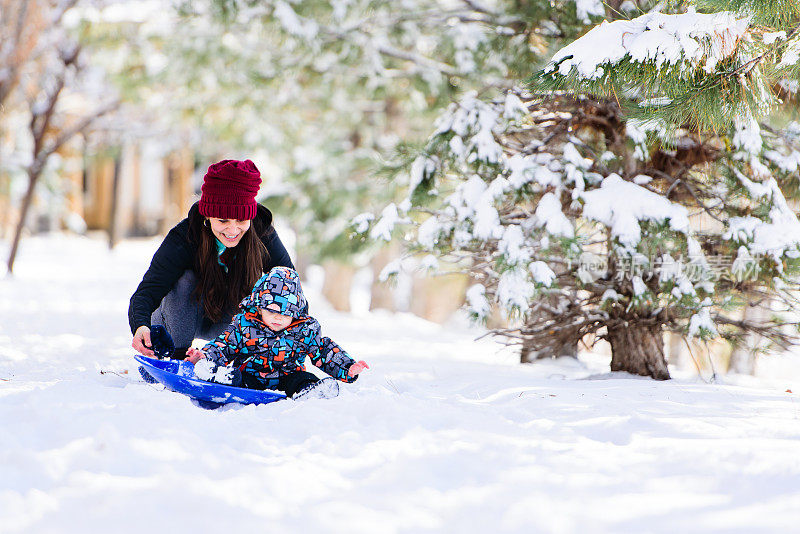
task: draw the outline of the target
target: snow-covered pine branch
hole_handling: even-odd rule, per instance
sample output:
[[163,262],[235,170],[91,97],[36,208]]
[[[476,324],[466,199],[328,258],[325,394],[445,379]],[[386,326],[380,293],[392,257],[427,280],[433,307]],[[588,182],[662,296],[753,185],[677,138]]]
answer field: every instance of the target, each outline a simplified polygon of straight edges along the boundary
[[[475,318],[486,318],[496,305],[518,326],[497,331],[501,336],[518,337],[540,355],[556,355],[589,334],[606,336],[615,348],[614,368],[667,378],[660,329],[684,330],[687,336],[717,337],[737,324],[713,325],[714,310],[737,292],[742,294],[796,271],[800,237],[797,223],[778,184],[788,180],[795,150],[785,138],[753,129],[731,128],[726,135],[737,140],[728,146],[685,130],[668,145],[662,135],[649,136],[630,126],[615,101],[557,93],[533,95],[522,92],[489,103],[470,93],[441,116],[423,154],[411,165],[410,220],[419,221],[412,250],[471,259],[473,284],[466,299]],[[377,219],[385,236],[388,222],[403,224],[395,214]],[[623,360],[626,351],[638,359],[636,364]],[[706,220],[715,222],[715,230],[709,233]],[[771,174],[753,176],[754,170]],[[731,177],[720,182],[716,175]]]
[[777,51],[786,47],[775,39],[762,39],[763,28],[754,25],[752,15],[742,11],[727,11],[712,13],[689,12],[679,14],[649,13],[630,20],[604,22],[558,52],[540,75],[538,82],[542,87],[587,91],[599,96],[615,98],[629,106],[631,111],[666,124],[689,124],[700,130],[727,128],[730,123],[766,113],[778,101],[771,87],[773,80],[763,74],[769,72]]

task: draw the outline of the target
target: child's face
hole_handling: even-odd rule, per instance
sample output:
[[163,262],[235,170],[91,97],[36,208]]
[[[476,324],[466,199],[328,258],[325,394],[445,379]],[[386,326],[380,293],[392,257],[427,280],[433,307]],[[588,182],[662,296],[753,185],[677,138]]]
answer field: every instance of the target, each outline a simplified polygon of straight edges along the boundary
[[292,317],[287,315],[280,314],[280,308],[278,304],[273,303],[268,305],[266,309],[261,309],[260,312],[263,322],[273,331],[279,331],[284,329],[290,325],[292,321]]

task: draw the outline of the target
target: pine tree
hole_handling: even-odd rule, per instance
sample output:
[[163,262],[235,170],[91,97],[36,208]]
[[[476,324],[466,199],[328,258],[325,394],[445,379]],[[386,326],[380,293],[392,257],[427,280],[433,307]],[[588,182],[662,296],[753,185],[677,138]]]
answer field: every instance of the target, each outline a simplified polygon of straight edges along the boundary
[[[124,54],[108,54],[109,68],[117,71],[123,86],[139,75],[128,96],[155,109],[155,114],[186,125],[198,133],[195,138],[198,151],[209,160],[222,154],[259,154],[271,162],[264,190],[271,194],[270,206],[283,213],[297,230],[299,248],[316,261],[332,255],[347,256],[362,247],[360,242],[347,239],[349,220],[365,209],[383,204],[396,195],[396,184],[375,176],[377,167],[410,144],[423,142],[430,123],[451,101],[468,90],[496,93],[529,75],[530,65],[545,59],[551,39],[558,41],[573,36],[606,12],[600,0],[477,1],[421,0],[282,1],[208,0],[181,3],[181,18],[169,25],[141,24],[137,46],[123,46]],[[107,46],[110,39],[95,24],[85,29],[99,45]],[[123,32],[109,26],[111,41]]]
[[[466,295],[475,318],[486,318],[495,303],[517,322],[511,328],[494,332],[521,343],[524,351],[553,357],[582,342],[605,338],[612,348],[611,369],[664,379],[669,378],[662,336],[667,329],[707,341],[720,336],[734,343],[753,332],[784,348],[796,339],[795,298],[791,291],[800,258],[800,224],[789,203],[797,197],[800,129],[777,104],[790,100],[797,87],[800,44],[798,2],[732,0],[675,6],[675,13],[651,13],[604,23],[558,51],[541,71],[534,73],[528,90],[490,101],[470,94],[445,112],[412,169],[409,198],[359,230],[385,236],[398,222],[416,226],[411,247],[457,263],[477,279]],[[764,320],[738,318],[735,313],[744,306],[767,308]]]

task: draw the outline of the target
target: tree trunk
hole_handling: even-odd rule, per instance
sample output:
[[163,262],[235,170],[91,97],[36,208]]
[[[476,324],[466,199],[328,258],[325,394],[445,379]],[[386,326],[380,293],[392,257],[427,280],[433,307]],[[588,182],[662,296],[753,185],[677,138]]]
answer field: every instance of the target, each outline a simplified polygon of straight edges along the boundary
[[745,340],[744,346],[740,346],[733,349],[730,357],[728,371],[740,374],[750,375],[754,375],[755,371],[755,364],[757,352],[753,347],[749,340]]
[[[755,372],[756,359],[759,352],[763,347],[764,340],[756,334],[750,333],[746,333],[740,344],[734,348],[730,356],[728,371],[742,374],[753,375]],[[742,314],[742,319],[747,322],[764,323],[768,321],[769,317],[768,311],[764,306],[768,306],[768,304],[760,306],[755,306],[745,305]]]
[[22,232],[24,228],[26,219],[32,200],[36,184],[40,174],[39,172],[29,172],[29,180],[28,189],[24,198],[20,211],[19,219],[14,236],[12,245],[7,264],[7,268],[8,274],[12,274],[15,260]]
[[121,153],[114,156],[114,162],[111,193],[108,235],[109,239],[108,244],[112,251],[119,241],[121,232],[119,201],[121,173],[121,160],[122,156]]
[[370,310],[383,309],[391,311],[396,311],[394,292],[390,283],[380,281],[379,276],[383,269],[393,260],[397,258],[401,255],[400,247],[393,243],[384,247],[371,259],[370,266],[373,272],[373,280],[371,286]]
[[618,20],[624,16],[620,9],[620,8],[624,0],[605,0],[604,2],[606,14],[606,19],[610,21]]
[[[10,177],[6,174],[0,171],[0,239],[5,239],[10,223],[11,204],[10,197]],[[3,130],[0,126],[0,139],[3,135]],[[2,168],[2,161],[0,158],[0,168]]]
[[349,265],[333,260],[324,263],[325,278],[323,284],[322,293],[335,310],[340,311],[347,312],[351,311],[350,302],[350,293],[352,286],[352,280],[355,273],[355,268]]
[[670,376],[664,356],[664,343],[661,325],[643,326],[632,323],[626,323],[608,329],[608,340],[611,346],[612,352],[611,371],[623,371],[633,374],[644,376],[649,376],[658,380],[668,380]]
[[668,363],[678,367],[680,367],[682,363],[682,358],[686,345],[683,336],[677,332],[672,332],[667,337],[667,341],[669,348]]
[[446,275],[439,275],[435,277],[416,275],[413,280],[410,310],[414,314],[427,320],[441,324],[445,323],[464,303],[467,281],[467,276],[454,273]]

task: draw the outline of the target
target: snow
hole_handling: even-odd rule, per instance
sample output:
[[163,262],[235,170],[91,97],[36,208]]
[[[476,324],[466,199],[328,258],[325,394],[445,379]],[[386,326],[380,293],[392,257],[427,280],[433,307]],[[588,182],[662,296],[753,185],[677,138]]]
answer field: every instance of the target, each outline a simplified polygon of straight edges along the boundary
[[633,288],[634,296],[636,297],[640,297],[645,294],[647,290],[647,286],[639,275],[634,275],[631,280]]
[[530,280],[527,274],[523,268],[516,268],[505,271],[500,275],[497,290],[497,299],[504,310],[510,310],[517,309],[524,313],[529,307],[530,303],[535,291],[535,286]]
[[344,19],[347,13],[347,10],[353,2],[353,0],[331,0],[331,5],[333,9],[333,15],[335,20],[339,21]]
[[504,159],[502,147],[497,143],[494,137],[494,130],[500,127],[500,112],[490,105],[478,99],[476,91],[470,91],[456,104],[451,104],[447,112],[439,117],[436,121],[436,128],[431,137],[450,132],[463,139],[469,138],[464,145],[464,150],[469,154],[468,161],[480,160],[490,164],[497,164]]
[[366,212],[358,215],[352,219],[350,223],[356,233],[366,233],[369,229],[369,223],[376,217],[370,212]]
[[774,179],[770,179],[768,183],[772,205],[769,215],[770,223],[751,216],[739,217],[731,217],[728,221],[728,228],[722,237],[727,240],[742,243],[747,242],[748,249],[753,256],[759,256],[768,255],[772,257],[778,269],[782,271],[782,261],[784,257],[796,258],[800,253],[800,222],[783,195]]
[[427,250],[432,250],[438,242],[444,225],[435,217],[431,216],[420,225],[417,232],[417,241]]
[[317,34],[319,29],[315,21],[308,19],[303,19],[297,15],[290,5],[282,1],[277,1],[274,10],[274,15],[279,21],[283,28],[290,34],[311,41]]
[[789,155],[785,155],[775,150],[771,150],[764,153],[765,157],[779,167],[783,172],[790,173],[797,172],[800,161],[800,152],[796,151],[792,151]]
[[605,16],[605,10],[604,3],[600,0],[574,0],[576,7],[577,16],[580,21],[588,24],[590,21],[590,16]]
[[530,252],[525,245],[525,237],[522,228],[518,225],[511,224],[506,226],[502,238],[498,244],[498,250],[503,256],[506,262],[510,265],[516,265],[530,262]]
[[740,39],[744,36],[749,24],[749,18],[739,19],[735,14],[727,12],[708,14],[690,12],[682,14],[649,13],[633,19],[602,23],[555,54],[545,71],[567,76],[574,69],[578,76],[588,79],[599,79],[605,72],[605,68],[627,59],[632,62],[653,63],[658,69],[684,62],[693,67],[702,67],[708,72],[713,72],[718,62],[734,53]]
[[[424,156],[419,156],[414,161],[411,168],[410,175],[409,191],[413,192],[422,181],[435,173],[437,166],[437,162],[435,158],[431,158]],[[459,139],[461,138],[456,136],[452,139]]]
[[685,295],[696,296],[696,291],[686,273],[686,266],[684,262],[675,260],[671,255],[665,253],[662,255],[659,267],[659,284],[664,285],[671,282],[674,286],[671,293],[676,299],[680,299]]
[[104,241],[56,236],[24,239],[13,278],[0,278],[0,532],[121,533],[234,531],[384,533],[450,532],[659,533],[793,532],[800,517],[799,402],[800,371],[796,355],[759,359],[760,377],[728,376],[713,385],[672,367],[673,381],[661,382],[608,372],[609,357],[591,354],[520,366],[515,355],[459,322],[442,327],[405,314],[355,312],[351,315],[334,312],[321,300],[314,284],[306,286],[312,309],[328,335],[372,367],[336,399],[202,410],[183,397],[137,380],[126,317],[127,302],[158,243],[153,240],[124,242],[110,253]]
[[782,56],[781,62],[778,64],[778,68],[789,67],[795,65],[800,59],[800,40],[795,38],[786,48]]
[[461,73],[470,73],[475,71],[477,65],[475,64],[474,54],[482,44],[487,41],[487,37],[483,29],[478,24],[463,24],[450,27],[449,32],[453,39],[453,44],[456,49],[455,58],[456,65]]
[[551,286],[556,277],[555,273],[552,270],[544,261],[534,261],[529,266],[529,270],[535,282],[543,285],[549,287]]
[[719,336],[713,320],[710,315],[710,311],[708,307],[703,307],[698,313],[693,315],[690,320],[689,331],[689,337],[696,337],[702,335],[705,330],[711,337]]
[[642,100],[639,104],[643,107],[647,106],[652,107],[659,107],[666,106],[672,103],[673,99],[666,97],[653,97],[655,98],[650,98]]
[[613,289],[607,289],[603,294],[601,298],[601,303],[609,300],[616,301],[620,300],[623,296],[621,295]]
[[419,265],[419,269],[423,271],[430,271],[434,272],[438,271],[439,267],[439,260],[434,254],[429,254],[422,258]]
[[509,172],[508,181],[511,187],[517,190],[533,180],[543,187],[554,186],[561,185],[562,179],[562,175],[549,167],[556,164],[554,157],[550,154],[525,155],[518,153],[512,156],[505,161],[506,168]]
[[733,139],[733,146],[750,154],[757,155],[761,152],[763,141],[761,134],[761,129],[756,119],[751,114],[745,119],[741,118],[737,118],[735,126],[735,133]]
[[[450,151],[457,157],[461,159],[465,159],[467,154],[467,148],[463,141],[461,137],[454,135],[449,142]],[[412,178],[411,184],[414,185],[414,181]],[[413,188],[409,188],[410,191],[413,191]],[[412,166],[412,174],[414,169]]]
[[577,168],[586,170],[590,168],[592,164],[592,160],[582,157],[573,143],[567,143],[564,145],[563,152],[564,160],[572,164]]
[[370,232],[370,237],[375,240],[382,239],[388,242],[391,240],[391,235],[394,228],[397,224],[403,220],[399,215],[397,207],[394,203],[391,203],[384,208],[379,219]]
[[752,200],[758,200],[766,196],[767,198],[771,197],[774,189],[777,184],[774,179],[770,179],[765,183],[761,183],[755,182],[746,177],[743,173],[734,167],[733,170],[735,175],[747,190]]
[[474,225],[473,233],[475,237],[484,240],[501,237],[503,229],[500,225],[499,215],[494,205],[495,199],[502,194],[502,191],[507,184],[505,179],[498,178],[488,185],[477,175],[473,175],[467,181],[460,184],[452,195],[447,199],[448,204],[455,209],[458,219],[462,221],[472,218]]
[[618,175],[612,174],[604,179],[599,189],[583,192],[581,196],[584,200],[583,215],[587,218],[603,223],[611,229],[612,235],[618,239],[623,246],[635,248],[641,237],[641,229],[638,222],[642,220],[668,221],[673,230],[686,233],[689,228],[688,212],[685,207],[671,202],[663,196],[630,182],[626,182]]
[[649,159],[649,148],[647,144],[648,134],[651,133],[663,139],[669,136],[667,126],[662,121],[656,120],[643,120],[632,118],[626,122],[626,134],[635,144],[634,156],[637,160],[646,161]]
[[402,262],[399,258],[388,263],[382,270],[379,274],[379,281],[384,282],[388,280],[393,276],[397,275],[401,272],[402,268]]
[[217,367],[211,360],[200,360],[194,367],[195,374],[200,380],[213,381],[223,384],[231,384],[233,379],[233,373],[231,368],[224,366]]
[[481,197],[482,202],[477,205],[475,209],[474,226],[473,234],[480,239],[487,240],[498,237],[502,233],[502,229],[500,222],[499,214],[487,195]]
[[786,32],[781,30],[782,31],[766,32],[763,35],[763,42],[768,45],[774,44],[778,40],[786,40],[787,36]]
[[474,284],[468,288],[465,295],[468,308],[479,317],[486,317],[491,311],[491,306],[485,295],[486,289],[482,284]]
[[529,111],[517,94],[510,91],[506,93],[504,105],[503,117],[509,120],[518,120],[528,115]]
[[170,11],[165,9],[163,2],[156,0],[127,0],[123,2],[113,2],[103,6],[95,6],[88,3],[83,3],[65,12],[62,20],[67,28],[73,29],[82,22],[99,23],[112,23],[131,22],[146,23],[155,20],[172,19]]
[[752,275],[758,269],[757,258],[753,257],[745,246],[740,246],[737,251],[737,255],[731,267],[732,273],[739,279],[744,279]]
[[571,223],[561,209],[561,203],[554,193],[546,193],[540,200],[535,211],[536,224],[539,226],[544,226],[547,232],[553,235],[570,238],[574,237],[574,229]]

